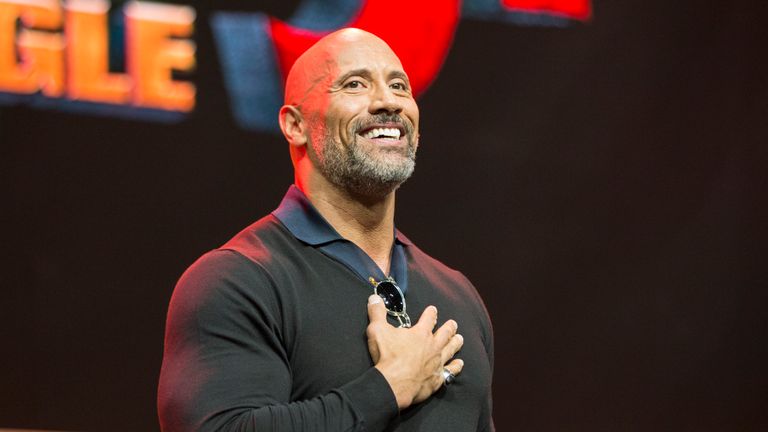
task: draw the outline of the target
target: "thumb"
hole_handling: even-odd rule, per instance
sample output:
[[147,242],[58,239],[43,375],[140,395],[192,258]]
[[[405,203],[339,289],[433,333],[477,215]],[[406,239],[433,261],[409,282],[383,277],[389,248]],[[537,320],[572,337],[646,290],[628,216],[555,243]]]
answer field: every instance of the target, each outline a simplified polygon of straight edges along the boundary
[[371,323],[379,322],[383,321],[386,322],[386,309],[381,298],[376,293],[368,297],[368,316]]

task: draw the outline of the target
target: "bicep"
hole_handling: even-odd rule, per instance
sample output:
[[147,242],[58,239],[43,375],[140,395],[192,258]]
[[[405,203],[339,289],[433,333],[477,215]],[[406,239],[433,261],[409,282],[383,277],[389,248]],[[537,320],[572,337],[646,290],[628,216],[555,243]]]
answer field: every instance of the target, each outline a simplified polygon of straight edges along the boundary
[[274,304],[268,279],[259,273],[258,269],[247,265],[241,256],[225,251],[218,251],[204,257],[193,265],[179,281],[171,300],[166,327],[166,342],[158,396],[159,411],[164,431],[217,430],[245,410],[289,402],[291,382],[290,368],[280,333],[280,317]]
[[292,401],[291,394],[293,385],[290,362],[286,348],[290,342],[283,333],[283,322],[292,319],[282,316],[275,288],[263,270],[240,255],[229,251],[217,251],[196,262],[179,281],[169,307],[164,357],[158,392],[158,407],[161,427],[164,432],[225,431],[335,431],[382,430],[397,411],[396,403],[386,381],[375,368],[336,389],[308,400]]

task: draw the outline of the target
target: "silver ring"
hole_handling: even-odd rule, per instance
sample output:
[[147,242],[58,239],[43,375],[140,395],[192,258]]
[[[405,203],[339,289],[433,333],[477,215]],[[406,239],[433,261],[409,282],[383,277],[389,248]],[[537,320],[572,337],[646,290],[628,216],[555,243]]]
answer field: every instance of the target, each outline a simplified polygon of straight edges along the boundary
[[446,368],[443,368],[442,374],[444,379],[444,384],[446,387],[450,385],[455,381],[456,377],[455,375]]

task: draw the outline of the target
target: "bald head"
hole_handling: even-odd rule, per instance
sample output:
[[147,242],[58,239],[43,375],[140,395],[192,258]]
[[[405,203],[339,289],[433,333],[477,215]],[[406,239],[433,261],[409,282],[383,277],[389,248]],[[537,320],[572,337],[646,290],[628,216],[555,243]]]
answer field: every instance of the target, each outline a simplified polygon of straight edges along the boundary
[[326,82],[337,74],[341,63],[347,56],[354,55],[354,51],[362,51],[379,50],[389,53],[402,69],[400,61],[386,42],[371,33],[355,28],[345,28],[326,35],[301,55],[294,63],[287,77],[285,88],[285,105],[302,106],[307,97],[318,85]]
[[397,56],[384,41],[370,33],[358,29],[348,28],[329,34],[307,50],[294,64],[286,81],[285,104],[280,111],[279,120],[281,129],[288,142],[296,173],[296,183],[306,192],[327,187],[346,190],[360,196],[383,197],[393,192],[413,171],[418,138],[418,108],[412,94],[409,81]]

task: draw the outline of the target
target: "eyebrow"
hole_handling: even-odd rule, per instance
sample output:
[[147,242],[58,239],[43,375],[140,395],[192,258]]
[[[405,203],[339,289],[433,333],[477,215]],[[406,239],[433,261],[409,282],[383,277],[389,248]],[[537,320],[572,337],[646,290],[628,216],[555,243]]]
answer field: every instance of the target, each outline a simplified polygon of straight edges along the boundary
[[409,78],[405,72],[398,70],[394,70],[396,71],[392,71],[389,75],[389,79],[395,78],[399,78],[403,79],[406,83],[410,84]]
[[362,68],[360,69],[355,69],[347,72],[334,81],[334,86],[340,85],[349,78],[353,76],[359,76],[367,79],[371,79],[371,72],[367,69]]
[[[359,76],[367,79],[371,79],[372,77],[370,70],[364,68],[360,68],[349,71],[341,76],[334,82],[334,86],[340,85],[349,78],[353,76]],[[394,70],[388,74],[388,79],[399,78],[403,79],[406,83],[410,84],[409,80],[406,74],[402,71],[398,70]]]

